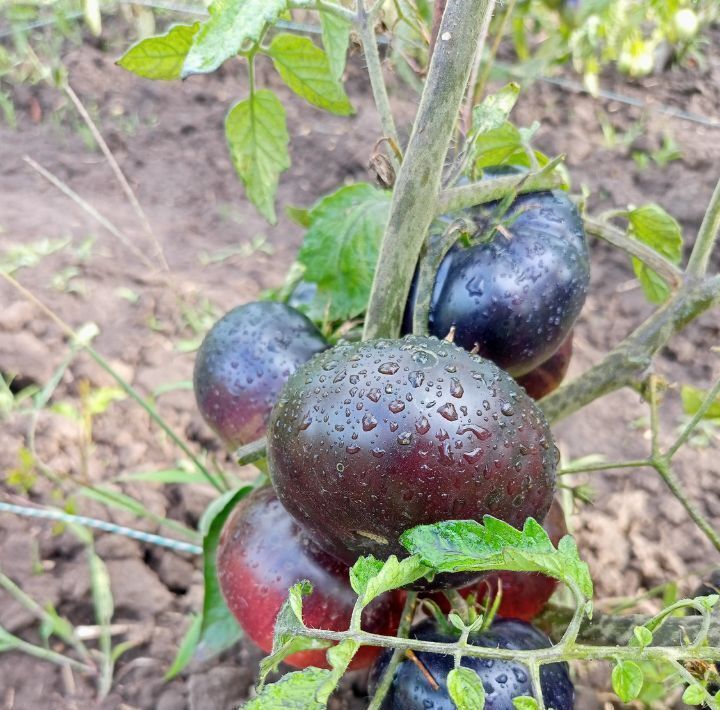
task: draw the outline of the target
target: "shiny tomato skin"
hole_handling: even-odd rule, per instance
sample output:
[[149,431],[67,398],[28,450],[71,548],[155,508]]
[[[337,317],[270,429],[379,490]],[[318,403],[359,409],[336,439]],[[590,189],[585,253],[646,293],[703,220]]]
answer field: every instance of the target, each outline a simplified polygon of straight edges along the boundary
[[[588,246],[581,216],[565,192],[555,190],[519,195],[504,214],[500,215],[501,203],[494,202],[444,216],[449,219],[461,218],[475,230],[476,242],[467,247],[457,243],[449,250],[438,268],[432,294],[428,325],[430,334],[443,338],[454,329],[455,344],[491,360],[515,377],[526,374],[544,362],[558,349],[577,319],[586,297],[590,278]],[[405,315],[404,332],[411,332],[417,286],[416,280],[412,288]],[[485,238],[488,227],[499,221],[503,226]]]
[[[270,486],[254,491],[241,501],[222,531],[217,554],[218,578],[225,601],[247,636],[268,654],[272,648],[275,619],[292,585],[302,580],[309,580],[315,589],[303,601],[303,619],[309,627],[340,631],[348,628],[356,596],[349,583],[348,566],[333,558],[313,544],[285,510]],[[396,632],[403,603],[400,593],[386,593],[369,605],[363,613],[363,630],[393,636]],[[326,649],[297,652],[284,661],[297,669],[312,666],[327,668]],[[353,660],[351,668],[363,668],[371,664],[380,651],[376,648],[367,646],[360,649]]]
[[329,346],[312,322],[304,315],[287,305],[268,301],[248,303],[231,310],[215,323],[202,342],[196,357],[193,381],[198,408],[205,421],[223,441],[229,449],[234,449],[264,436],[271,409],[290,374],[314,355]]
[[[502,617],[531,621],[542,611],[557,587],[558,581],[541,573],[524,572],[499,571],[487,574],[482,580],[459,590],[461,595],[466,598],[473,593],[477,601],[485,601],[489,595],[493,600],[499,589],[503,592],[497,614]],[[555,498],[544,521],[543,525],[555,547],[568,531],[562,507]],[[449,613],[451,607],[446,597],[440,593],[435,593],[429,597],[436,602],[444,613]]]
[[569,334],[560,347],[550,358],[526,374],[516,378],[516,380],[534,400],[539,400],[557,389],[566,375],[572,355],[573,345],[573,330]]
[[[417,525],[456,519],[480,519],[488,513],[520,528],[528,516],[543,519],[552,501],[557,451],[549,427],[539,409],[511,377],[490,362],[438,339],[408,336],[400,340],[382,340],[336,346],[313,359],[290,378],[272,414],[268,432],[269,471],[280,500],[322,548],[351,565],[360,554],[372,554],[383,560],[391,554],[407,556],[398,539],[405,530]],[[435,579],[435,588],[460,585],[442,576]]]

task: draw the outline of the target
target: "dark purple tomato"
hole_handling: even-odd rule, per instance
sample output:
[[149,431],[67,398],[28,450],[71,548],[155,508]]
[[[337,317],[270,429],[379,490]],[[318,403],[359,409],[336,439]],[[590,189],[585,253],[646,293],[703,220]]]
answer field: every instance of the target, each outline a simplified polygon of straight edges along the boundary
[[270,411],[289,376],[301,365],[317,353],[327,348],[327,343],[309,319],[289,306],[272,302],[254,302],[232,309],[214,325],[206,336],[197,354],[194,371],[194,390],[199,410],[204,419],[230,449],[252,442],[265,434]]
[[[474,595],[477,601],[485,603],[489,600],[493,600],[500,590],[502,594],[497,614],[502,617],[531,621],[541,612],[554,592],[559,582],[555,579],[539,573],[527,572],[498,571],[490,573],[474,584],[460,589],[460,594],[466,598],[470,595]],[[554,499],[543,525],[555,547],[561,538],[568,533],[562,506]],[[450,605],[444,594],[434,593],[431,597],[446,615],[451,610]]]
[[573,341],[573,334],[572,330],[555,353],[547,360],[526,374],[515,379],[533,399],[538,400],[555,390],[563,380],[567,372],[572,355]]
[[[381,340],[339,345],[314,358],[291,377],[273,411],[268,430],[269,471],[278,496],[290,513],[305,526],[321,547],[351,565],[359,555],[372,554],[379,558],[407,554],[398,541],[402,532],[417,525],[453,519],[480,519],[488,513],[518,527],[530,516],[543,520],[550,506],[555,488],[556,449],[549,427],[537,406],[511,377],[490,362],[435,338],[408,336],[399,340]],[[460,585],[451,580],[436,578],[434,588]]]
[[[468,350],[474,350],[517,377],[529,372],[552,356],[567,336],[583,306],[589,283],[589,254],[582,220],[575,206],[565,193],[559,190],[520,195],[501,218],[498,214],[499,203],[490,203],[462,212],[462,216],[474,223],[477,236],[484,235],[489,225],[499,218],[504,228],[493,232],[490,239],[469,247],[455,244],[443,259],[437,273],[432,296],[429,320],[430,334],[443,338],[455,327],[455,343]],[[416,282],[406,312],[404,330],[411,332]]]
[[[227,605],[247,635],[265,652],[271,652],[275,619],[292,585],[302,580],[310,580],[315,590],[303,600],[303,619],[309,627],[339,631],[348,629],[356,596],[349,583],[349,568],[314,545],[280,504],[272,488],[267,487],[253,492],[240,503],[222,531],[217,554],[218,579]],[[366,631],[388,635],[396,634],[403,603],[401,593],[386,593],[369,605],[362,614],[362,626]],[[297,652],[284,661],[297,669],[309,666],[327,667],[326,649]],[[362,647],[353,659],[351,668],[362,668],[371,664],[380,651],[373,647]]]
[[[434,689],[417,664],[406,658],[397,667],[392,684],[382,705],[382,710],[408,710],[413,709],[454,710],[455,706],[450,698],[447,688],[447,676],[455,665],[452,656],[416,651],[416,657],[440,687]],[[514,710],[513,699],[522,696],[534,697],[528,669],[523,664],[513,661],[462,657],[461,666],[474,670],[482,680],[486,695],[485,710]],[[497,618],[486,632],[470,634],[469,644],[489,648],[516,650],[527,650],[547,648],[551,645],[548,637],[528,623],[518,620]],[[556,663],[541,666],[540,683],[546,707],[556,710],[572,710],[574,706],[574,690],[566,663]],[[444,633],[434,620],[424,620],[411,630],[410,638],[436,642],[456,642],[457,638]],[[392,653],[386,650],[377,661],[370,673],[370,692],[374,692]]]

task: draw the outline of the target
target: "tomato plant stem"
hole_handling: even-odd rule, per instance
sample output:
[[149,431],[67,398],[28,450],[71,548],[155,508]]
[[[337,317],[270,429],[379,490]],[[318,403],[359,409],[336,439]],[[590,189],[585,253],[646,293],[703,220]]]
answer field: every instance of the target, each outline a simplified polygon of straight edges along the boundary
[[[442,191],[438,197],[435,216],[439,216],[451,212],[500,199],[513,192],[521,194],[560,187],[561,181],[559,175],[546,167],[542,169],[518,175],[513,175],[490,178],[478,183],[452,188]],[[553,167],[558,163],[553,162]]]
[[672,337],[703,312],[720,303],[720,274],[698,281],[688,282],[648,319],[616,347],[599,363],[574,380],[564,385],[540,401],[540,406],[551,423],[570,415],[600,397],[624,387],[637,385],[642,379],[654,356]]
[[[384,136],[396,145],[400,145],[384,78],[378,48],[374,25],[374,17],[367,12],[364,5],[364,0],[359,0],[358,4],[357,21],[358,32],[362,43],[366,62],[366,66],[376,107],[379,115]],[[394,168],[398,170],[398,163],[394,151],[390,150],[389,156]]]
[[570,465],[557,471],[557,476],[562,476],[580,473],[607,471],[614,469],[652,467],[652,461],[648,459],[609,462],[605,462],[594,464],[582,465],[575,467]]
[[[401,649],[395,649],[368,706],[368,710],[379,710],[383,702],[392,683],[395,673],[397,667],[403,659],[405,652]],[[417,604],[417,593],[412,591],[407,594],[397,634],[397,638],[407,638],[414,618]]]
[[[655,645],[640,649],[636,647],[616,645],[614,640],[620,638],[618,631],[624,632],[627,642],[635,625],[643,625],[647,617],[623,616],[613,618],[607,626],[603,639],[612,645],[568,644],[557,644],[549,648],[530,650],[516,650],[466,645],[463,650],[463,656],[529,663],[545,664],[573,660],[633,660],[637,662],[647,660],[701,660],[712,662],[720,661],[720,647],[713,645],[699,647],[678,645]],[[457,642],[445,643],[387,636],[365,632],[334,631],[306,628],[297,632],[304,636],[338,642],[351,639],[360,644],[388,648],[454,656],[457,649]],[[696,629],[704,624],[702,618],[677,617],[666,621],[676,635],[681,635],[690,628]],[[714,644],[720,640],[719,621],[712,619],[710,627],[709,640]]]
[[437,208],[437,199],[444,162],[486,18],[494,10],[494,0],[457,0],[446,7],[441,25],[438,42],[429,67],[428,76],[405,156],[397,176],[388,223],[382,243],[365,322],[364,339],[398,336],[412,278],[421,248]]
[[540,671],[540,665],[537,663],[529,663],[528,668],[532,684],[533,692],[536,702],[537,710],[545,710],[546,707],[544,701],[542,690]]
[[699,528],[718,551],[720,551],[720,537],[713,527],[687,495],[684,490],[679,480],[676,476],[665,458],[661,457],[654,461],[654,467],[672,493],[684,507],[689,515]]
[[702,277],[707,271],[710,257],[720,230],[720,180],[718,180],[697,236],[687,267],[686,274],[691,277]]
[[704,417],[720,395],[720,377],[708,392],[705,398],[698,409],[683,430],[675,442],[668,450],[666,456],[669,461],[689,438],[700,420]]
[[639,240],[629,237],[626,233],[603,220],[593,218],[585,216],[584,222],[587,233],[601,239],[622,250],[641,261],[663,278],[674,290],[681,286],[684,277],[682,270],[654,249]]
[[318,10],[329,13],[349,22],[353,22],[355,17],[353,11],[335,3],[329,2],[325,0],[289,0],[288,5],[288,9],[297,9]]

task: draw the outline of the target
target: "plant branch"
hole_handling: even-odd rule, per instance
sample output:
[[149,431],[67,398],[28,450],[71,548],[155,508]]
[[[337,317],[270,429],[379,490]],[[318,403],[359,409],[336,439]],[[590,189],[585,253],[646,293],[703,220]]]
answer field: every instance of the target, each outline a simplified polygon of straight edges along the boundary
[[547,190],[559,187],[562,182],[561,177],[553,171],[549,171],[545,168],[538,171],[532,171],[524,174],[504,176],[492,178],[468,185],[450,188],[441,192],[438,198],[435,216],[437,216],[497,200],[515,191],[519,194]]
[[625,232],[602,220],[590,217],[585,217],[584,222],[587,233],[599,238],[637,258],[658,274],[675,290],[683,284],[683,271],[651,247],[640,241],[629,237]]
[[[374,26],[374,18],[366,11],[363,0],[359,0],[356,22],[359,34],[364,51],[367,70],[375,103],[379,115],[384,136],[391,141],[398,150],[400,145],[382,69]],[[389,152],[389,156],[395,170],[399,168],[394,149]]]
[[693,277],[703,277],[707,271],[710,256],[720,231],[720,180],[718,180],[697,236],[687,267],[687,275]]
[[561,476],[580,473],[595,472],[604,471],[614,469],[649,467],[653,465],[650,459],[635,460],[612,462],[605,462],[594,464],[583,465],[575,467],[570,465],[557,471],[557,476]]
[[668,462],[684,444],[689,438],[697,425],[713,405],[720,394],[720,377],[708,392],[700,406],[674,443],[668,450],[666,454]]
[[398,173],[388,223],[381,247],[365,323],[364,339],[397,336],[419,254],[436,211],[443,167],[473,61],[479,36],[487,15],[493,11],[494,0],[456,0],[446,8],[440,30],[440,39],[431,60],[428,76],[404,160]]
[[[559,644],[547,648],[531,650],[518,650],[480,647],[471,644],[463,647],[463,656],[471,657],[542,664],[554,663],[571,660],[611,660],[615,659],[641,661],[646,660],[701,660],[712,662],[720,661],[720,646],[695,647],[684,645],[685,634],[698,630],[703,623],[702,617],[676,617],[669,619],[661,629],[670,629],[663,634],[658,631],[654,636],[654,644],[641,649],[626,645],[633,635],[633,628],[644,624],[649,618],[635,615],[614,618],[611,623],[604,615],[594,615],[592,621],[585,620],[580,636],[581,640],[589,635],[591,627],[595,635],[600,633],[603,642],[608,644],[583,643],[566,646]],[[337,642],[350,639],[364,645],[454,656],[457,650],[457,643],[451,642],[446,643],[379,635],[361,631],[333,631],[310,628],[305,628],[297,632],[304,636]],[[710,628],[709,638],[713,644],[720,642],[720,620],[713,618]],[[671,643],[657,643],[657,637],[674,638]],[[602,617],[603,625],[598,624],[598,616]],[[596,636],[589,639],[593,642],[598,640]]]
[[677,333],[704,311],[720,303],[720,274],[701,281],[688,282],[646,321],[609,353],[602,361],[580,376],[541,400],[539,404],[550,422],[555,422],[577,411],[599,397],[627,386],[634,385],[641,381],[652,361],[652,357]]
[[329,2],[325,0],[289,0],[288,4],[288,8],[293,9],[298,9],[315,10],[327,12],[337,17],[345,20],[349,22],[354,22],[355,18],[355,14],[350,10],[335,3]]
[[696,506],[685,493],[680,482],[675,475],[667,461],[663,458],[659,458],[653,462],[655,469],[666,484],[672,493],[681,503],[697,526],[705,535],[719,552],[720,550],[720,537],[713,527]]

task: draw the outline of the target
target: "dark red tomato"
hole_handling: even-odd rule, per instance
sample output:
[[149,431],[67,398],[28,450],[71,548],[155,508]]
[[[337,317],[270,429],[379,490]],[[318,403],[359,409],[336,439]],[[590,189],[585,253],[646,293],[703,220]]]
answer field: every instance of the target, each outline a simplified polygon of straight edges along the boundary
[[[454,665],[453,656],[418,651],[415,656],[419,663],[407,657],[396,668],[391,686],[381,706],[382,710],[456,710],[447,690],[447,678]],[[518,661],[462,657],[460,666],[472,669],[480,676],[485,692],[485,710],[514,710],[513,699],[524,696],[534,697],[531,679],[527,667]],[[529,623],[513,619],[496,619],[487,631],[470,634],[468,644],[481,647],[517,651],[547,648],[551,646],[549,638]],[[543,664],[540,673],[540,687],[546,707],[556,710],[574,710],[574,690],[566,663]],[[427,619],[414,626],[409,637],[425,641],[448,643],[457,641],[457,637],[445,633],[434,620]],[[370,692],[374,692],[389,662],[391,651],[386,651],[378,659],[371,671],[369,680]],[[431,685],[421,668],[431,675],[437,687]]]
[[[485,601],[488,597],[494,599],[499,589],[503,590],[498,612],[498,616],[531,621],[541,612],[557,587],[557,580],[538,573],[501,571],[489,574],[479,582],[460,590],[461,595],[466,598],[472,593],[478,601]],[[557,500],[554,500],[543,525],[554,545],[568,532],[562,507]],[[430,596],[440,607],[444,613],[449,613],[451,606],[443,594],[437,593]]]
[[[217,554],[218,576],[222,592],[229,608],[249,638],[267,653],[272,648],[275,619],[292,585],[302,580],[310,580],[315,590],[303,600],[304,621],[310,627],[339,631],[348,629],[356,596],[349,583],[349,568],[315,546],[280,504],[272,488],[267,487],[253,492],[240,503],[222,531]],[[362,626],[366,631],[388,635],[396,634],[403,603],[400,593],[389,593],[380,597],[367,607],[362,616]],[[297,668],[312,666],[327,668],[326,649],[299,652],[288,657],[286,663]],[[354,658],[350,668],[361,668],[370,665],[379,652],[377,648],[363,646]]]
[[[518,196],[504,215],[499,215],[500,203],[479,206],[450,217],[460,216],[474,224],[478,240],[498,219],[505,228],[492,232],[490,238],[468,247],[456,244],[449,250],[438,269],[433,290],[428,324],[431,334],[443,339],[454,327],[456,344],[491,360],[516,377],[526,374],[547,360],[560,346],[572,327],[585,301],[590,277],[588,248],[582,220],[575,206],[564,192],[558,190]],[[411,332],[417,282],[411,292],[405,317],[405,332]]]
[[204,419],[230,449],[252,442],[265,434],[270,411],[288,377],[302,364],[327,347],[327,343],[312,322],[302,314],[287,305],[273,302],[254,302],[233,309],[215,324],[205,338],[197,354],[194,372],[194,389],[199,410]]
[[561,383],[567,372],[572,354],[573,340],[572,330],[558,350],[547,360],[527,374],[517,377],[516,380],[534,400],[538,400],[554,391]]
[[[553,499],[557,453],[549,426],[537,406],[510,376],[490,362],[435,338],[408,336],[400,340],[381,340],[339,345],[313,359],[291,376],[273,412],[268,431],[269,470],[279,498],[288,510],[326,551],[350,564],[362,553],[384,559],[391,554],[407,555],[398,540],[402,532],[417,525],[455,519],[478,519],[488,513],[520,528],[528,516],[543,520]],[[439,577],[432,589],[463,584]]]

